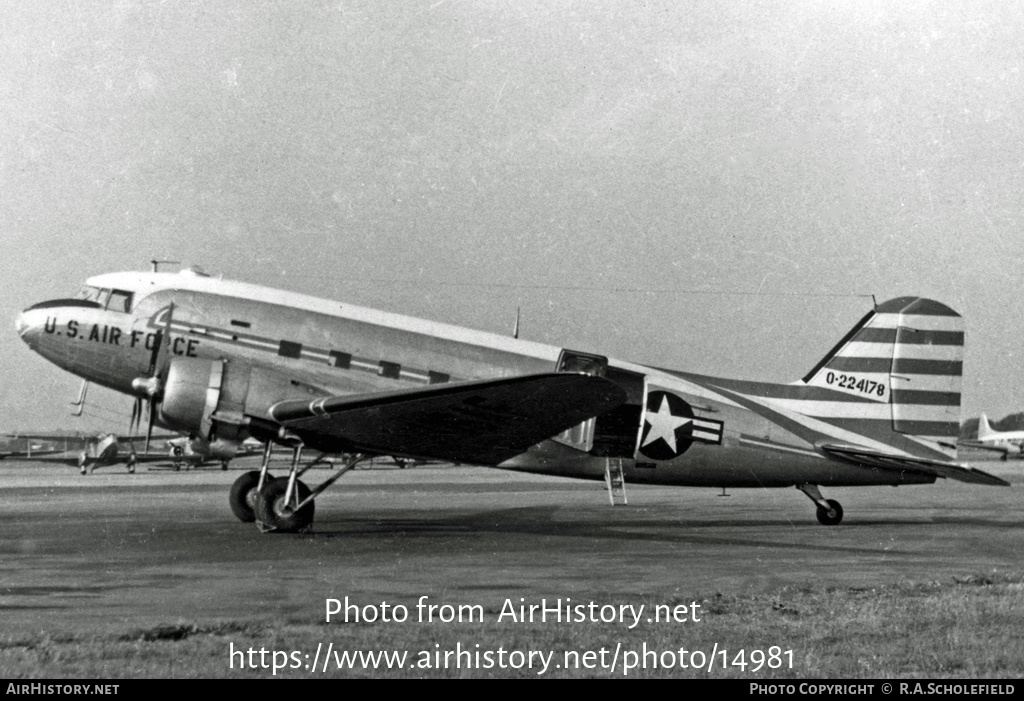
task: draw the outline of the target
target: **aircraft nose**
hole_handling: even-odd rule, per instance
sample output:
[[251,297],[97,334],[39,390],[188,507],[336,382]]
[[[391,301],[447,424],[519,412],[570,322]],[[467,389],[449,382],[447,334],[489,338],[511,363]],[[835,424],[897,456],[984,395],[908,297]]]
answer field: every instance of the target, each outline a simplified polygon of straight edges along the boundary
[[45,314],[31,308],[24,311],[15,318],[15,329],[22,340],[31,346],[38,340],[45,322]]

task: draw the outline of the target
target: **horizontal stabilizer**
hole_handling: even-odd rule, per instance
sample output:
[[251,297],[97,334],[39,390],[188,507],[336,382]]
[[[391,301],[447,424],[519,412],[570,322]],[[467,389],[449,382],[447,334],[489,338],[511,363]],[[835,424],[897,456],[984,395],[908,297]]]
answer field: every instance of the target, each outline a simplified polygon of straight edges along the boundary
[[1009,482],[983,471],[954,463],[941,462],[909,456],[890,454],[854,446],[828,444],[820,447],[827,455],[868,467],[891,470],[909,471],[971,483],[999,486],[1010,486]]
[[617,384],[600,377],[573,373],[552,373],[491,380],[444,384],[421,389],[365,395],[347,395],[313,400],[288,400],[274,405],[270,411],[273,418],[321,449],[426,458],[487,465],[495,465],[522,453],[526,449],[590,418],[617,407],[627,399]]

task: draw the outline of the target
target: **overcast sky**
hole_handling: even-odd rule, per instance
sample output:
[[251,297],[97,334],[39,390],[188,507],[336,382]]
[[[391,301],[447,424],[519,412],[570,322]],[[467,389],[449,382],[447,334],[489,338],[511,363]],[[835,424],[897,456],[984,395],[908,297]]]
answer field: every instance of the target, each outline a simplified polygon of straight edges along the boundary
[[97,391],[87,418],[67,418],[79,381],[29,351],[12,328],[15,315],[33,302],[71,295],[90,274],[146,268],[154,256],[199,265],[214,274],[506,334],[522,307],[522,337],[661,366],[743,378],[793,381],[804,374],[877,301],[903,295],[931,296],[962,312],[968,324],[963,416],[1024,411],[1021,298],[1024,186],[1024,6],[1019,2],[799,1],[775,2],[480,1],[252,2],[41,0],[25,3],[6,0],[0,16],[0,239],[5,254],[0,289],[0,433],[17,429],[126,429],[132,400]]

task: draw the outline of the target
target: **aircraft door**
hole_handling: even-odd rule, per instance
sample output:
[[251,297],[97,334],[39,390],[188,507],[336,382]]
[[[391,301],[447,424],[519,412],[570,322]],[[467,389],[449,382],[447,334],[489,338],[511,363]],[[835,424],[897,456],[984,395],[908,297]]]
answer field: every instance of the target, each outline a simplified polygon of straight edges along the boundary
[[639,433],[644,390],[644,374],[609,366],[607,357],[563,348],[555,370],[562,372],[582,372],[606,378],[620,386],[626,392],[627,398],[625,403],[602,415],[588,420],[560,434],[554,439],[571,447],[603,457],[633,458]]
[[[583,352],[562,349],[556,368],[556,372],[578,372],[602,377],[606,375],[607,365],[607,357]],[[584,452],[588,452],[593,448],[594,437],[595,419],[591,418],[559,434],[554,440]]]

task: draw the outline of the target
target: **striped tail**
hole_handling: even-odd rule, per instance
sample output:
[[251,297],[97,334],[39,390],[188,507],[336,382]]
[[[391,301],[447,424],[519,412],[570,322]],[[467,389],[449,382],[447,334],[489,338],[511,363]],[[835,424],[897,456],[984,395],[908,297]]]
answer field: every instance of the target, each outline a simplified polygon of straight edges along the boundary
[[864,404],[860,417],[850,419],[846,428],[877,439],[887,434],[904,450],[927,457],[956,458],[956,441],[959,431],[964,339],[963,320],[955,311],[936,301],[914,297],[903,297],[882,303],[860,321],[804,379],[805,384],[851,395],[850,401]]

